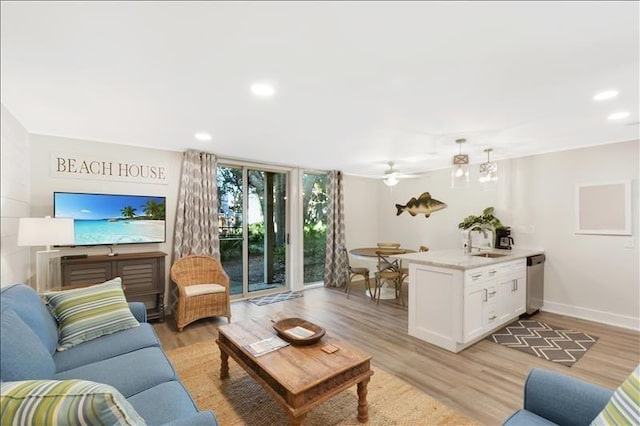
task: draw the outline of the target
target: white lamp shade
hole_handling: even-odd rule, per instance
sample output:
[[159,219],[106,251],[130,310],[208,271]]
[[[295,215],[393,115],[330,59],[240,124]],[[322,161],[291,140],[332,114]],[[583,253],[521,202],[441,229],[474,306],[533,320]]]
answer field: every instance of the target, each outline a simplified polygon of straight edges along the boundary
[[71,218],[49,218],[20,218],[19,222],[17,242],[18,246],[39,246],[62,245],[72,245],[75,243],[74,226],[74,220]]

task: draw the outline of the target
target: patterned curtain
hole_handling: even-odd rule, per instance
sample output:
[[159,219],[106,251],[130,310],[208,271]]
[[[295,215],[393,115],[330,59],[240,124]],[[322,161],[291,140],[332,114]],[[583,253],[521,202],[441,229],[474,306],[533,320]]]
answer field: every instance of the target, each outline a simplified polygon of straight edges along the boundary
[[217,259],[220,259],[218,221],[218,208],[216,170],[217,161],[215,155],[208,153],[189,150],[184,153],[174,235],[174,247],[173,260],[192,254],[202,254],[209,255]]
[[344,211],[343,176],[342,172],[338,171],[331,171],[328,175],[327,194],[328,198],[327,221],[326,248],[326,254],[324,272],[324,287],[342,287],[346,285],[346,260],[339,249],[346,244],[345,234]]

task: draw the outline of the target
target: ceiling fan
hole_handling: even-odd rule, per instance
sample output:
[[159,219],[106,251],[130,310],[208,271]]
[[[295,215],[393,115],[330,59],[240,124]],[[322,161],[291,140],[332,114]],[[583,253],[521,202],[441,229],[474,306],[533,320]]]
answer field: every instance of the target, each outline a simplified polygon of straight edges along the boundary
[[383,182],[388,186],[395,186],[399,181],[398,176],[398,172],[392,167],[394,166],[394,162],[390,161],[389,163],[388,161],[389,169],[384,173]]
[[412,174],[407,174],[403,173],[395,168],[395,163],[392,161],[389,162],[387,162],[388,168],[384,173],[382,178],[384,183],[388,186],[394,186],[399,183],[400,179],[411,178],[417,178],[421,175],[416,173]]

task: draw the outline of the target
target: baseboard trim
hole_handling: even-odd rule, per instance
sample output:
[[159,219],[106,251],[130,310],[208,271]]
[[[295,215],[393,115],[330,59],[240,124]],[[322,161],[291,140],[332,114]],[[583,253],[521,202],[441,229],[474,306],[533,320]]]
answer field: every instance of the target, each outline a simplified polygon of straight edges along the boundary
[[610,325],[633,330],[638,331],[640,330],[640,318],[636,318],[612,313],[564,304],[545,301],[541,310],[547,312],[569,316],[586,320],[593,321]]

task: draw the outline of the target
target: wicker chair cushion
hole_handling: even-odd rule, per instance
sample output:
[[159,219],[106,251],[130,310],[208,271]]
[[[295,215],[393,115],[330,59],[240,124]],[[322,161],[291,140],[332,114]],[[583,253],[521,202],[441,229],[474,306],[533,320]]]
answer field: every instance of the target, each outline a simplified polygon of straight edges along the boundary
[[190,297],[206,294],[225,292],[227,287],[217,284],[199,284],[197,285],[184,286],[185,296]]

